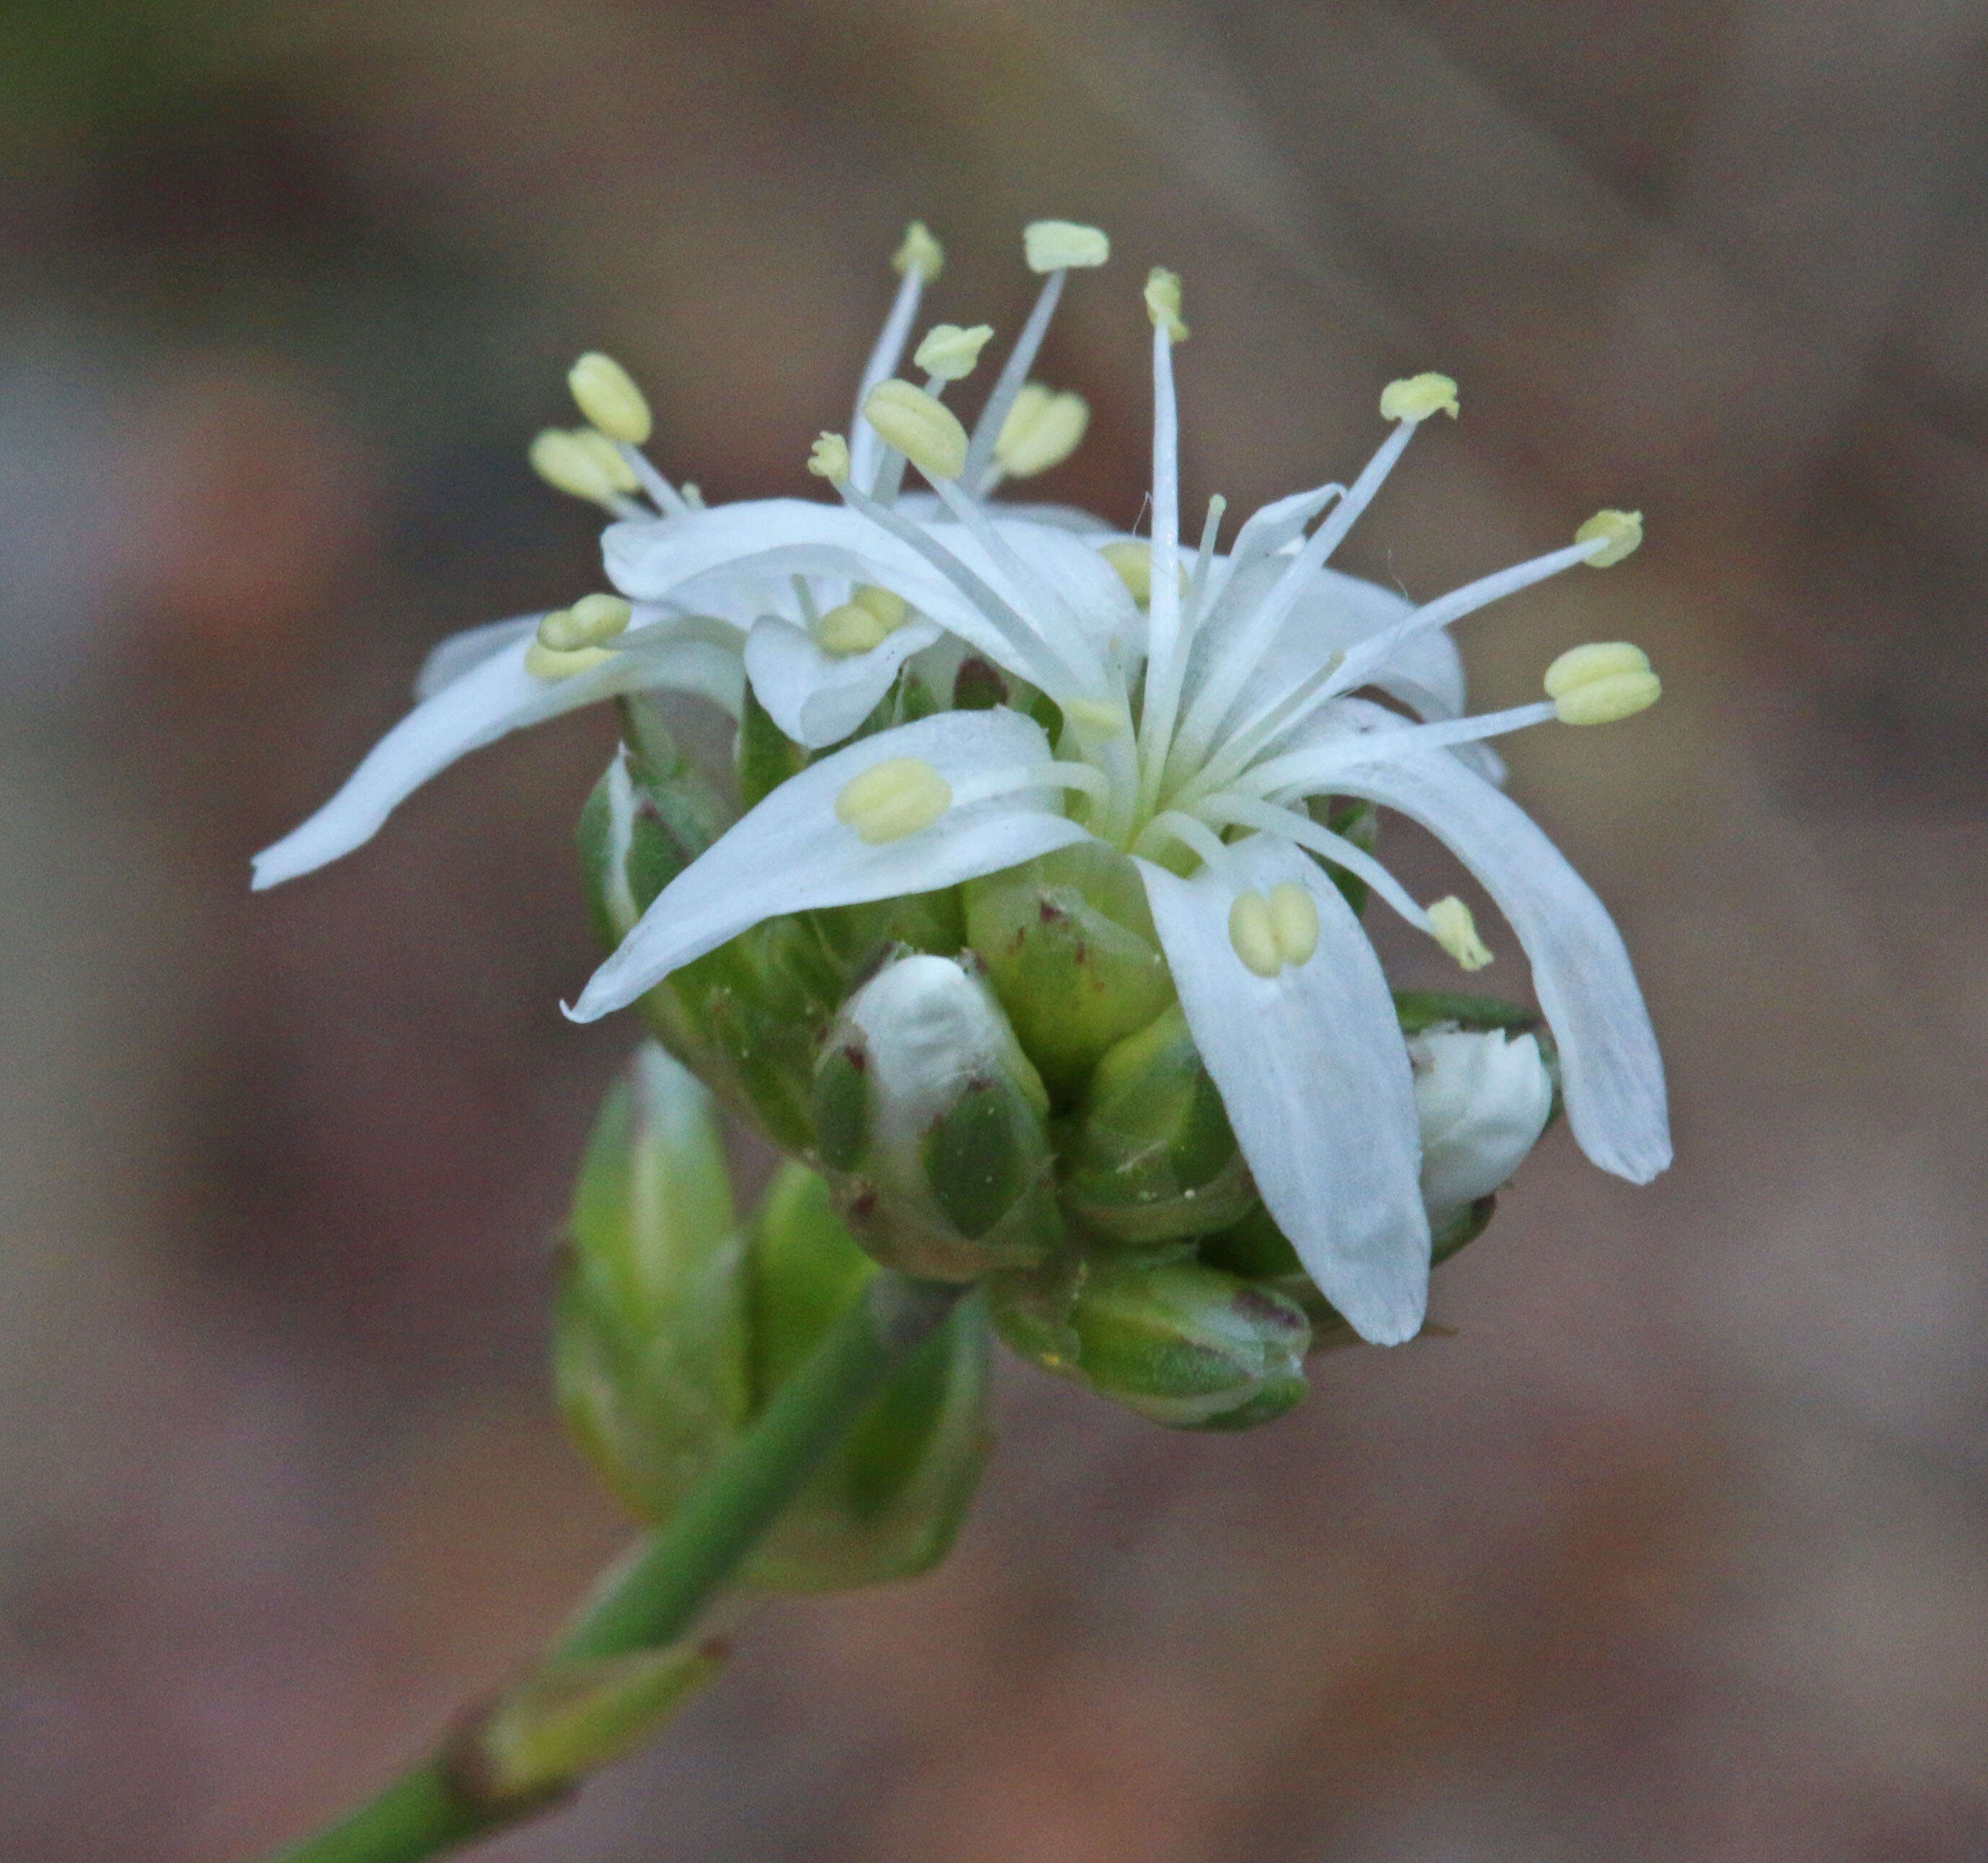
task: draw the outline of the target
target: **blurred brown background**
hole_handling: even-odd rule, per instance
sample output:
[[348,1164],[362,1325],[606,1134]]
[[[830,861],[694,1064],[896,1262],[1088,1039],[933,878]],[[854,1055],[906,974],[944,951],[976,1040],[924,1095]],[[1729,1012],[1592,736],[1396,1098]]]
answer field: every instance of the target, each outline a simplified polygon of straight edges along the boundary
[[1094,219],[1118,260],[1078,280],[1046,360],[1097,419],[1084,451],[1043,489],[1131,519],[1141,497],[1147,391],[1136,295],[1163,261],[1185,274],[1195,340],[1182,353],[1186,493],[1264,497],[1345,473],[1379,438],[1374,397],[1389,375],[1436,367],[1463,384],[1465,418],[1412,451],[1347,563],[1421,594],[1554,543],[1599,504],[1641,506],[1651,542],[1606,576],[1577,573],[1462,630],[1481,700],[1509,703],[1588,637],[1636,637],[1666,678],[1664,705],[1610,733],[1537,733],[1511,747],[1516,789],[1615,907],[1647,984],[1672,1069],[1681,1161],[1641,1192],[1600,1176],[1557,1134],[1486,1241],[1438,1279],[1452,1341],[1324,1362],[1293,1418],[1238,1440],[1175,1437],[1009,1367],[1003,1443],[955,1558],[912,1587],[780,1609],[652,1752],[492,1859],[1560,1863],[1562,1859],[1936,1860],[1988,1854],[1988,1439],[1980,1108],[1988,1084],[1988,0],[1405,0],[1390,6],[1106,0],[14,0],[0,13],[0,1855],[218,1863],[294,1834],[369,1787],[505,1673],[625,1530],[549,1418],[541,1362],[546,1235],[627,1020],[576,1030],[556,1007],[593,957],[570,875],[569,830],[610,742],[588,715],[482,753],[409,806],[361,856],[269,897],[246,892],[247,857],[320,801],[403,705],[425,648],[455,627],[598,583],[593,530],[522,459],[539,426],[565,417],[561,374],[595,345],[624,357],[658,411],[656,457],[716,498],[791,491],[809,438],[837,423],[891,283],[882,262],[914,213],[948,242],[932,313],[1013,330],[1029,285],[1019,228],[1042,215]]

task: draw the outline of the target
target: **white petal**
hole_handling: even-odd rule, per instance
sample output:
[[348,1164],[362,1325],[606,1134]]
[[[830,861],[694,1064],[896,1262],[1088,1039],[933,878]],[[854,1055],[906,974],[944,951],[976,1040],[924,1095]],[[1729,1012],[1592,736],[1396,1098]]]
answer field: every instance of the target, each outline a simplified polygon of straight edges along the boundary
[[1389,1344],[1415,1337],[1425,1315],[1431,1238],[1420,1191],[1418,1122],[1408,1057],[1385,979],[1360,923],[1317,865],[1286,842],[1258,834],[1230,850],[1240,882],[1262,891],[1287,880],[1305,887],[1320,909],[1320,945],[1308,962],[1264,980],[1244,966],[1229,941],[1230,888],[1206,869],[1189,881],[1140,860],[1158,932],[1192,1030],[1264,1202],[1320,1289],[1365,1339]]
[[825,652],[803,627],[769,615],[756,622],[745,646],[745,666],[759,700],[789,738],[813,750],[837,743],[857,729],[888,691],[904,660],[941,637],[941,629],[930,621],[914,621],[899,627],[868,653],[840,658]]
[[624,692],[661,687],[729,697],[735,712],[743,675],[736,653],[700,640],[676,640],[661,628],[645,631],[640,643],[586,672],[560,681],[546,681],[524,671],[529,637],[499,650],[410,712],[374,746],[333,799],[288,836],[255,857],[253,886],[259,891],[321,867],[369,840],[401,800],[450,763],[512,731]]
[[543,614],[532,614],[483,624],[447,636],[429,653],[414,681],[414,695],[417,702],[426,701],[503,648],[534,632]]
[[1049,759],[1048,739],[1033,720],[1003,708],[942,714],[861,740],[817,762],[779,786],[664,890],[614,954],[596,973],[569,1014],[590,1021],[631,1002],[673,971],[775,915],[926,892],[1002,868],[1088,837],[1083,828],[1057,812],[1061,798],[1043,789],[1025,790],[952,807],[931,827],[892,842],[868,845],[836,817],[835,803],[848,782],[875,764],[902,756],[927,761],[958,793],[978,779],[1004,769],[1030,768]]
[[1510,800],[1445,753],[1364,757],[1356,740],[1325,779],[1332,792],[1364,796],[1415,819],[1449,846],[1492,895],[1529,955],[1537,998],[1560,1048],[1569,1123],[1584,1151],[1598,1165],[1635,1182],[1647,1182],[1668,1166],[1672,1156],[1662,1057],[1625,945],[1605,908],[1543,832]]

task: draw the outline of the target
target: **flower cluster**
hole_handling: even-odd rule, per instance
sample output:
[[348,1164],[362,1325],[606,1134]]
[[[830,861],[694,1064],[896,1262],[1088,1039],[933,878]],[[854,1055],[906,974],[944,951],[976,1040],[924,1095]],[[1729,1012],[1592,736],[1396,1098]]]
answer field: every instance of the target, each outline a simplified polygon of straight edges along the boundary
[[[911,340],[941,249],[915,224],[895,261],[902,282],[860,381],[848,431],[820,436],[808,468],[833,496],[705,505],[648,461],[649,410],[624,371],[596,354],[571,374],[584,426],[533,443],[541,475],[613,514],[602,542],[610,593],[457,636],[423,670],[417,704],[323,810],[257,859],[259,887],[309,871],[367,840],[401,799],[456,758],[512,730],[602,699],[622,701],[625,742],[590,807],[590,875],[612,951],[569,1012],[586,1020],[637,1002],[669,1046],[830,1182],[853,1229],[880,1257],[931,1275],[982,1278],[1010,1342],[1168,1421],[1238,1424],[1285,1408],[1310,1329],[1324,1322],[1389,1344],[1422,1328],[1431,1259],[1468,1239],[1558,1104],[1594,1163],[1641,1183],[1670,1159],[1662,1062],[1621,939],[1600,901],[1503,790],[1491,738],[1537,723],[1606,724],[1643,708],[1660,688],[1641,651],[1620,642],[1577,646],[1552,663],[1538,703],[1470,715],[1452,624],[1561,570],[1617,563],[1641,540],[1638,514],[1601,511],[1561,547],[1419,604],[1328,566],[1424,422],[1459,411],[1455,383],[1432,373],[1391,384],[1379,401],[1388,434],[1357,476],[1274,500],[1222,538],[1226,501],[1213,498],[1194,539],[1181,535],[1174,353],[1187,336],[1178,279],[1158,269],[1146,281],[1154,404],[1150,534],[994,494],[1064,459],[1083,436],[1085,404],[1030,377],[1069,275],[1106,262],[1104,233],[1049,221],[1026,232],[1040,293],[969,429],[948,402],[993,333],[942,323]],[[1471,970],[1490,955],[1461,900],[1416,901],[1374,854],[1378,809],[1421,823],[1489,893],[1530,961],[1541,1019],[1469,998],[1396,999],[1361,925],[1370,894]],[[685,769],[644,694],[698,694],[739,721],[736,807]],[[1154,1339],[1205,1365],[1221,1397],[1140,1386]]]

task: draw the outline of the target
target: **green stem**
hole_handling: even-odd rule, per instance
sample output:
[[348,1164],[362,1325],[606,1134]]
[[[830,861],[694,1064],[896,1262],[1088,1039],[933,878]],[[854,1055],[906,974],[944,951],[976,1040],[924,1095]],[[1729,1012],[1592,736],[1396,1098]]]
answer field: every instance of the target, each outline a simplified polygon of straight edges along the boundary
[[[553,1652],[553,1660],[568,1662],[615,1656],[664,1645],[681,1635],[916,1347],[944,1321],[965,1289],[952,1284],[919,1281],[881,1270],[718,1462]],[[272,1859],[272,1863],[414,1863],[539,1808],[544,1802],[492,1803],[443,1755],[424,1761],[348,1817]]]

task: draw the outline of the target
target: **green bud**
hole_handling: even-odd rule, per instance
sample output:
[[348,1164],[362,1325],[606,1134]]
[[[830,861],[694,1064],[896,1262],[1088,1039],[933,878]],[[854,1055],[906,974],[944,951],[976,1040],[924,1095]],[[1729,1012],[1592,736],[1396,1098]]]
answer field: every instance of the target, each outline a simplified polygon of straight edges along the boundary
[[759,700],[749,680],[746,682],[739,727],[735,747],[735,759],[742,806],[749,811],[782,783],[806,767],[810,759],[808,750],[786,737]]
[[1175,1003],[1144,1029],[1115,1044],[1097,1063],[1067,1134],[1063,1191],[1067,1209],[1091,1228],[1121,1241],[1152,1242],[1206,1232],[1232,1222],[1252,1205],[1256,1194],[1216,1088],[1206,1072],[1180,1006]]
[[[901,1370],[822,1470],[788,1508],[752,1560],[745,1578],[764,1588],[797,1591],[854,1586],[911,1576],[936,1564],[948,1549],[976,1488],[988,1442],[989,1329],[982,1304],[965,1302]],[[749,1257],[752,1300],[754,1381],[762,1401],[800,1365],[833,1320],[862,1291],[877,1269],[836,1215],[827,1183],[803,1166],[783,1165],[762,1203]]]
[[1173,999],[1173,986],[1159,948],[1138,871],[1125,857],[1098,841],[1085,841],[967,886],[967,939],[980,954],[1024,1050],[1059,1100],[1072,1096],[1111,1045],[1150,1023]]
[[1181,1429],[1234,1430],[1270,1422],[1295,1405],[1307,1391],[1302,1364],[1311,1339],[1311,1326],[1300,1306],[1275,1290],[1184,1258],[1146,1262],[1121,1256],[1090,1255],[1030,1274],[999,1275],[987,1283],[990,1311],[1001,1336],[1023,1355],[1154,1422]]
[[878,1259],[915,1275],[958,1280],[1039,1259],[1060,1239],[1045,1092],[975,963],[901,950],[847,1000],[823,1043],[814,1073],[813,1111],[823,1167],[832,1173],[839,1201],[859,1239]]
[[552,1352],[554,1388],[569,1429],[610,1486],[639,1515],[658,1520],[705,1472],[747,1414],[751,1401],[743,1261],[723,1151],[709,1093],[658,1047],[646,1044],[608,1097],[585,1153],[562,1250]]

